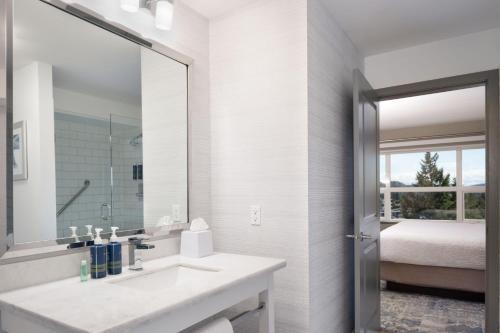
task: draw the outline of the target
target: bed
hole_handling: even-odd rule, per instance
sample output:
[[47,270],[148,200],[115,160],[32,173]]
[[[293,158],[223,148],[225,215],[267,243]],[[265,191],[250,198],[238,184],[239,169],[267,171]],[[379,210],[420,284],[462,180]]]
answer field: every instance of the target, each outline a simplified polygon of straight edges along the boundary
[[381,231],[381,279],[390,282],[409,285],[483,293],[485,292],[485,271],[486,255],[485,248],[486,232],[484,223],[460,223],[425,221],[403,221]]

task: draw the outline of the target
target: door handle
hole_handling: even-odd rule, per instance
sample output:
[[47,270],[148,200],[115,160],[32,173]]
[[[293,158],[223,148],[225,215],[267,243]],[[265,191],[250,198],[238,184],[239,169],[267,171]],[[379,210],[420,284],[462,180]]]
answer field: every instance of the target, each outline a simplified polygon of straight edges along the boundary
[[372,239],[374,238],[370,235],[367,235],[363,233],[361,233],[360,236],[361,241],[365,240],[366,239]]
[[368,239],[372,239],[374,238],[370,235],[365,234],[361,232],[359,236],[354,234],[350,234],[346,235],[346,238],[348,238],[356,240],[360,240],[362,241]]

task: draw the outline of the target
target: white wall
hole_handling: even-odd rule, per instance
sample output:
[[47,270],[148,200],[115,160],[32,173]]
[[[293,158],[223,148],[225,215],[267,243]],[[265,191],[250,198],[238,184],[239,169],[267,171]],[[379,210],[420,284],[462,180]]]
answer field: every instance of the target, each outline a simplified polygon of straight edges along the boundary
[[375,88],[379,88],[464,74],[500,68],[500,28],[439,41],[367,57],[365,61],[366,77]]
[[[334,20],[329,2],[320,0],[304,1],[255,1],[244,8],[211,22],[210,35],[212,166],[212,220],[216,250],[285,258],[289,265],[275,276],[277,332],[350,332],[353,323],[352,308],[352,243],[344,238],[352,230],[352,84],[353,68],[363,68],[362,59],[354,46]],[[262,226],[254,227],[249,224],[249,206],[257,204],[262,208]],[[237,332],[252,332],[253,326],[238,327]]]
[[[211,225],[214,231],[215,247],[219,251],[285,258],[288,267],[275,275],[277,332],[308,332],[309,326],[308,253],[307,154],[307,0],[268,0],[257,1],[227,16],[212,21],[210,27],[210,95],[212,147],[211,187],[212,191],[212,214]],[[250,205],[260,205],[262,210],[262,226],[250,226]],[[236,332],[255,332],[253,327],[244,327]]]
[[484,119],[464,122],[452,123],[432,125],[417,127],[402,128],[386,130],[381,130],[380,135],[380,140],[382,141],[386,140],[409,139],[419,137],[429,137],[443,135],[454,135],[459,134],[465,135],[473,133],[484,133],[486,129],[486,125]]
[[79,92],[56,87],[54,87],[54,102],[56,111],[61,112],[67,112],[79,115],[85,115],[99,119],[109,119],[109,114],[112,114],[137,119],[141,119],[141,105],[139,104],[135,105],[111,99],[108,99]]
[[16,243],[32,242],[42,240],[51,240],[56,238],[56,192],[55,169],[54,116],[52,66],[44,63],[35,62],[29,65],[14,71],[14,85],[13,122],[26,121],[27,143],[28,180],[14,181],[13,191],[14,239]]
[[309,238],[310,332],[351,332],[353,328],[353,243],[344,236],[352,233],[353,223],[353,148],[352,117],[353,69],[363,67],[363,61],[355,47],[333,18],[333,6],[329,0],[308,0],[308,168]]
[[163,216],[169,216],[174,220],[173,205],[179,206],[180,216],[175,222],[187,223],[187,141],[187,120],[186,116],[187,104],[187,70],[186,66],[147,49],[142,49],[141,53],[142,71],[142,103],[143,149],[144,181],[144,223],[145,227],[155,226]]

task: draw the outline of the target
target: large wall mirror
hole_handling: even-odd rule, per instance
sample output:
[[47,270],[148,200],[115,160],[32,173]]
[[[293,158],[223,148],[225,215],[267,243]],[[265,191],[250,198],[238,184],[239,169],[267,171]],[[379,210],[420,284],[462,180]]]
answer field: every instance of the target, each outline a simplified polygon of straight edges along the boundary
[[18,244],[54,240],[71,240],[72,230],[75,226],[79,236],[87,235],[87,226],[98,227],[109,232],[111,226],[119,227],[121,231],[134,231],[163,224],[188,223],[188,181],[187,66],[139,44],[81,19],[40,0],[13,1],[13,42],[12,181],[12,221],[8,221],[13,231],[13,243]]

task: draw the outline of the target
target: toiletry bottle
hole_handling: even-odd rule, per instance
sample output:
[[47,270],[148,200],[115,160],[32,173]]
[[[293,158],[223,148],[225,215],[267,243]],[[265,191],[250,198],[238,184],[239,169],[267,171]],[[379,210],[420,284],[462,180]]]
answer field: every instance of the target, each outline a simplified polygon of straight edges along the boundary
[[75,243],[79,242],[79,238],[77,234],[77,228],[76,226],[72,226],[70,227],[69,227],[72,233],[70,237],[72,238]]
[[70,238],[73,240],[68,244],[67,248],[69,249],[80,248],[85,246],[85,242],[81,241],[80,240],[77,234],[77,228],[76,226],[72,226],[70,227],[71,233],[72,231]]
[[82,260],[80,266],[80,278],[81,282],[85,282],[88,281],[88,269],[87,260]]
[[89,238],[85,243],[86,246],[90,246],[94,245],[94,238],[92,230],[93,225],[87,225],[85,226],[87,229],[87,237]]
[[113,275],[117,275],[122,273],[122,246],[117,237],[116,232],[119,228],[117,227],[111,227],[112,233],[109,244],[107,244],[107,270],[108,274]]
[[94,241],[94,245],[90,246],[91,262],[90,268],[91,274],[91,278],[96,279],[102,278],[106,277],[107,273],[106,264],[106,247],[103,243],[102,239],[100,235],[103,229],[99,228],[95,228],[96,236]]

